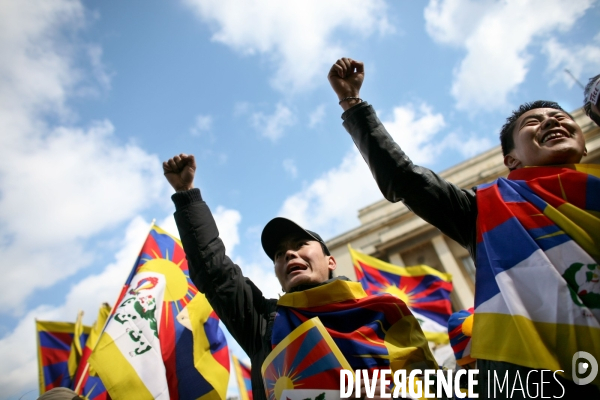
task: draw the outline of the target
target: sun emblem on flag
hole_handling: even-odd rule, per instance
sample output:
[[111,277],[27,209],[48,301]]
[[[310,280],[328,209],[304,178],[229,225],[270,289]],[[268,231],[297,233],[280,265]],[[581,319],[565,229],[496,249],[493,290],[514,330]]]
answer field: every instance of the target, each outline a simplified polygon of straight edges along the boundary
[[404,302],[407,306],[411,306],[411,297],[412,299],[411,293],[406,291],[406,286],[402,288],[400,288],[397,286],[392,284],[388,284],[390,285],[382,287],[382,292],[384,292],[395,296]]
[[268,400],[286,400],[281,397],[284,390],[308,389],[339,390],[339,370],[344,369],[352,370],[350,366],[335,343],[318,318],[314,318],[304,322],[293,331],[276,346],[264,362],[261,369]]
[[[155,226],[150,233],[138,260],[136,273],[147,272],[159,273],[165,276],[166,284],[164,295],[165,308],[163,310],[167,315],[175,316],[184,309],[198,291],[189,276],[189,271],[187,261],[183,250],[179,241],[171,236],[160,228]],[[141,280],[137,290],[143,288]]]

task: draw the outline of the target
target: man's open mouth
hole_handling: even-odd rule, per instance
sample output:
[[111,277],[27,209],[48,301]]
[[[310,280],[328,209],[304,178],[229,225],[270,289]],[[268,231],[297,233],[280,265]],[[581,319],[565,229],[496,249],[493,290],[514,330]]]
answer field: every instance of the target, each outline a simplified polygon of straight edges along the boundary
[[292,273],[296,271],[306,270],[308,266],[295,264],[288,267],[287,272],[288,274]]
[[569,138],[570,136],[569,134],[563,131],[550,131],[543,136],[540,142],[542,144],[546,143],[546,142],[554,139],[565,138]]

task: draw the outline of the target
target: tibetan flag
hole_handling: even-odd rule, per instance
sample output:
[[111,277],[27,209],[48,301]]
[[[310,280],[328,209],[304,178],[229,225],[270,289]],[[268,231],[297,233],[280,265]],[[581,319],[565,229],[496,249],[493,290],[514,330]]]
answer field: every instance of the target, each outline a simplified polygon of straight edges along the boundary
[[263,363],[261,371],[268,400],[274,400],[318,398],[322,400],[339,399],[340,381],[340,369],[353,370],[336,344],[319,319],[315,317],[302,323],[280,342],[272,351]]
[[452,290],[451,275],[440,272],[430,267],[422,265],[418,266],[400,267],[382,261],[378,259],[356,251],[349,246],[350,251],[357,279],[362,285],[366,293],[374,295],[385,293],[391,294],[401,299],[409,308],[420,323],[427,340],[440,344],[445,344],[449,342],[447,331],[447,325],[452,309],[450,298],[450,294]]
[[[549,369],[568,379],[578,378],[572,359],[577,352],[586,352],[600,360],[600,165],[576,165],[555,167],[528,167],[512,171],[508,176],[477,188],[477,262],[472,354],[473,358],[507,362],[535,369]],[[600,387],[600,373],[592,383]]]
[[[75,335],[76,323],[41,321],[36,321],[39,382],[39,392],[42,394],[51,389],[57,387],[70,387],[72,382],[71,376],[69,372],[69,360]],[[85,344],[85,339],[91,328],[81,325],[79,329],[81,334],[79,335],[80,345]]]
[[240,400],[253,400],[252,388],[251,381],[251,368],[240,361],[236,356],[232,355],[232,358],[238,384],[240,396]]
[[111,308],[109,304],[104,303],[99,310],[97,319],[92,328],[84,348],[81,360],[78,367],[77,372],[73,381],[73,390],[77,393],[84,396],[89,400],[106,400],[110,398],[102,382],[96,373],[94,369],[89,366],[88,361],[91,354],[98,341],[107,320],[110,314]]
[[225,338],[218,325],[219,320],[203,295],[199,293],[189,277],[187,261],[180,242],[157,226],[153,226],[117,302],[107,325],[91,357],[89,362],[100,377],[112,399],[201,399],[210,400],[225,399],[229,375],[229,356]]
[[328,283],[309,289],[285,294],[279,298],[270,344],[275,347],[300,325],[308,320],[318,317],[353,370],[360,369],[376,370],[383,369],[399,370],[403,369],[409,372],[416,369],[435,369],[437,364],[431,352],[427,341],[418,322],[404,303],[396,297],[388,294],[374,295],[367,295],[360,283],[337,279]]
[[462,366],[477,361],[470,356],[471,348],[471,341],[473,325],[473,318],[474,308],[467,309],[456,312],[451,315],[448,322],[448,327],[450,342],[458,365]]

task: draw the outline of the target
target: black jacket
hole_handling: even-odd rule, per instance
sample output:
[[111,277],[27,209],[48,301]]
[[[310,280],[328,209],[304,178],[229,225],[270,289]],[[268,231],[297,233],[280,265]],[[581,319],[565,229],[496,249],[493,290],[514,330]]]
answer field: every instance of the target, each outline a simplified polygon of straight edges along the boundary
[[190,277],[200,292],[204,293],[216,313],[234,338],[251,359],[252,365],[252,379],[253,399],[258,400],[266,400],[260,369],[266,357],[271,351],[271,334],[275,313],[277,300],[265,298],[262,293],[249,279],[244,277],[240,268],[225,253],[225,247],[221,239],[214,219],[207,205],[202,199],[199,189],[193,189],[186,192],[175,193],[172,197],[176,207],[175,218],[181,239],[188,261]]
[[401,201],[417,215],[466,248],[475,261],[477,208],[475,190],[462,189],[443,179],[430,170],[413,164],[387,131],[377,116],[372,106],[364,101],[346,111],[342,116],[346,128],[369,167],[384,197],[391,202]]

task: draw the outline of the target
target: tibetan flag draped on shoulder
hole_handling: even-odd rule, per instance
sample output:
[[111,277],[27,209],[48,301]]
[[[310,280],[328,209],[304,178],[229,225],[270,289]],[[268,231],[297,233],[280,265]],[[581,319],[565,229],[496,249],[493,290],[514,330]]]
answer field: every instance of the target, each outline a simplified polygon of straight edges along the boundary
[[295,329],[307,320],[318,317],[353,369],[367,369],[371,371],[377,369],[405,369],[409,371],[416,369],[436,369],[437,365],[417,320],[403,302],[394,296],[386,294],[375,296],[368,296],[359,283],[337,279],[331,282],[311,289],[285,294],[279,300],[272,335],[272,346],[276,346]]
[[452,311],[450,296],[452,290],[451,275],[423,265],[406,267],[400,267],[356,251],[349,246],[349,249],[357,278],[367,293],[373,295],[388,293],[400,298],[407,305],[419,322],[428,340],[440,344],[445,344],[449,342],[447,331],[447,323]]
[[301,400],[305,399],[336,400],[340,398],[340,373],[341,369],[352,370],[352,368],[317,316],[302,323],[278,343],[265,360],[261,368],[265,390],[268,400]]
[[[477,261],[475,307],[472,353],[473,358],[508,362],[532,368],[564,371],[558,373],[569,379],[573,379],[572,358],[577,351],[585,351],[600,359],[600,239],[600,165],[573,165],[560,167],[535,167],[518,169],[492,183],[479,187],[477,191],[478,216],[477,225]],[[600,373],[593,382],[600,387]]]
[[[75,335],[76,327],[76,323],[44,321],[36,321],[37,342],[39,385],[39,392],[42,394],[51,389],[57,387],[70,387],[72,383],[72,377],[69,370],[69,359],[71,355]],[[85,344],[85,335],[89,334],[90,327],[82,326],[79,329],[80,333],[79,337],[80,345]]]
[[233,363],[239,390],[241,400],[253,400],[252,388],[251,381],[251,367],[250,367],[239,361],[239,360],[236,356],[232,355],[232,359]]
[[110,304],[104,303],[100,308],[96,321],[92,327],[88,338],[83,349],[82,355],[73,384],[72,389],[77,393],[84,396],[87,400],[108,400],[110,398],[101,380],[98,376],[94,369],[89,366],[88,361],[97,343],[106,323],[111,311]]
[[197,399],[210,400],[225,399],[229,375],[229,363],[228,350],[224,336],[218,325],[218,319],[202,294],[198,293],[189,276],[188,266],[180,241],[158,227],[153,226],[118,300],[104,332],[90,359],[90,364],[98,374],[112,398],[161,399]]

